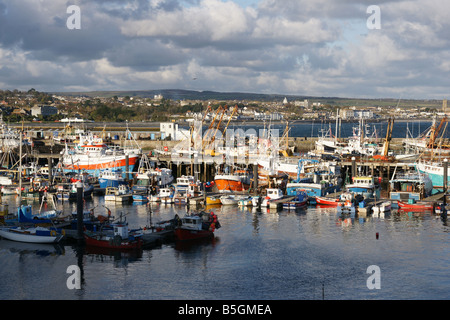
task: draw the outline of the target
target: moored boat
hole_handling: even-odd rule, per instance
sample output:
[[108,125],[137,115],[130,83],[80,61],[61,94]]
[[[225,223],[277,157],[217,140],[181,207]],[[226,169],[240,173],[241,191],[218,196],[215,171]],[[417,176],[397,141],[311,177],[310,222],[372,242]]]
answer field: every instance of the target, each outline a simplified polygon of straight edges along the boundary
[[316,202],[318,205],[327,206],[338,206],[341,202],[339,198],[323,197],[316,196]]
[[214,179],[215,184],[219,192],[239,192],[244,191],[249,189],[250,185],[250,176],[248,172],[244,170],[237,170],[231,174],[217,174]]
[[220,197],[221,203],[223,205],[236,205],[238,204],[238,200],[235,195],[225,195]]
[[105,189],[108,187],[117,187],[122,184],[127,184],[127,182],[124,177],[121,169],[113,170],[115,169],[109,168],[108,169],[102,170],[99,175],[99,179],[98,180],[100,188]]
[[307,193],[302,191],[301,190],[293,200],[289,201],[283,203],[283,208],[288,209],[295,209],[303,207],[307,205],[309,197]]
[[219,196],[207,196],[206,199],[206,204],[209,205],[219,205],[221,204],[221,200]]
[[132,199],[132,193],[128,185],[120,185],[117,187],[107,187],[105,193],[105,197],[104,195],[105,202],[126,202]]
[[372,207],[372,211],[374,214],[385,213],[390,211],[392,206],[392,205],[391,201],[386,201]]
[[238,200],[238,205],[242,207],[252,206],[252,197],[250,196],[244,196],[239,199]]
[[419,201],[409,200],[408,202],[400,201],[399,199],[398,203],[399,209],[403,210],[414,211],[414,210],[421,211],[434,211],[435,206],[434,202],[423,201]]
[[0,229],[0,236],[3,238],[14,241],[30,243],[48,243],[50,244],[59,242],[63,238],[62,234],[50,229],[42,227],[33,227],[29,228],[17,227],[6,227]]
[[221,227],[217,215],[212,212],[208,213],[203,211],[201,212],[192,214],[188,214],[182,218],[179,218],[177,214],[175,217],[176,223],[175,231],[174,229],[176,239],[181,241],[201,239],[204,238],[213,237],[215,231]]
[[87,246],[101,247],[104,248],[126,250],[134,249],[138,249],[142,247],[143,242],[141,233],[130,234],[128,230],[128,225],[123,223],[118,223],[113,225],[113,233],[106,233],[103,231],[97,232],[93,232],[85,231],[84,236]]
[[284,195],[281,189],[277,188],[269,188],[267,189],[266,190],[266,195],[265,197],[261,199],[261,207],[268,207],[270,206],[270,202],[273,201],[282,199],[284,196]]
[[340,214],[352,214],[352,215],[356,213],[356,208],[354,202],[350,201],[351,200],[347,200],[344,202],[340,202],[338,206],[337,207],[337,213]]

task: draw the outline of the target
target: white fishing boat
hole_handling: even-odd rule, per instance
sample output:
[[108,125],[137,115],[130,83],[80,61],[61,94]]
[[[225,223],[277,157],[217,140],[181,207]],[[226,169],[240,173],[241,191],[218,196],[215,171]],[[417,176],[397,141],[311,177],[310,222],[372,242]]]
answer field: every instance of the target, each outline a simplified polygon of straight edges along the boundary
[[117,187],[107,187],[105,193],[105,202],[128,202],[131,198],[132,200],[132,193],[128,185],[120,185]]
[[172,188],[161,188],[156,196],[152,196],[150,200],[152,202],[159,202],[165,204],[170,204],[174,203],[174,189]]
[[62,156],[62,162],[63,170],[67,172],[80,171],[89,173],[97,177],[101,170],[109,168],[115,170],[121,169],[125,173],[127,168],[131,173],[132,172],[142,152],[139,147],[131,148],[113,148],[108,146],[104,143],[103,139],[89,132],[81,136],[78,144],[71,148],[66,145],[66,148],[61,152]]
[[32,243],[56,243],[60,241],[63,237],[63,235],[47,228],[41,227],[33,227],[29,228],[17,227],[6,227],[0,229],[0,235],[2,238],[14,241]]
[[270,201],[282,199],[284,195],[281,189],[277,188],[270,188],[266,190],[266,196],[264,197],[260,197],[258,196],[252,197],[252,205],[255,207],[261,206],[262,207],[267,207],[270,205]]

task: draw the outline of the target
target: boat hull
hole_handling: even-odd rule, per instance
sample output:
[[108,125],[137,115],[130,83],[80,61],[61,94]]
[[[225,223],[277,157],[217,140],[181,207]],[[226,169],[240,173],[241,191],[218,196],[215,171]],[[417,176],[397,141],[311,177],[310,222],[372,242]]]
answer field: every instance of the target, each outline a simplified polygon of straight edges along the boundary
[[[83,157],[83,156],[71,158],[71,156],[64,157],[63,162],[64,168],[64,172],[77,172],[79,171],[86,172],[98,178],[100,171],[107,169],[116,170],[120,170],[125,173],[127,169],[126,158],[123,154],[123,156],[108,156],[102,157],[96,160],[88,157],[89,156]],[[128,162],[128,171],[132,172],[138,160],[138,155],[130,155]]]
[[316,197],[316,202],[318,205],[327,206],[338,206],[341,202],[338,200],[340,199],[334,199],[322,197]]
[[398,203],[399,209],[404,210],[408,210],[412,211],[416,210],[419,211],[433,211],[435,207],[435,204],[433,203],[418,202],[412,203],[407,203],[402,201],[398,201]]
[[250,185],[242,181],[241,180],[239,176],[234,177],[232,176],[228,178],[223,176],[218,176],[214,181],[219,192],[237,192],[244,191],[249,189]]
[[213,237],[214,233],[212,231],[206,230],[192,230],[188,229],[178,228],[179,229],[175,229],[175,236],[177,240],[184,241],[201,239]]
[[84,234],[85,242],[86,240],[86,245],[91,246],[103,248],[114,249],[127,250],[138,249],[142,247],[143,241],[141,238],[137,238],[136,240],[132,241],[121,241],[120,244],[115,243],[114,241],[110,241],[105,239],[96,238],[96,236],[92,236],[87,234]]
[[55,243],[59,242],[62,237],[62,235],[51,236],[52,235],[39,235],[25,234],[20,232],[16,232],[8,230],[0,230],[0,236],[3,238],[10,240],[19,242],[32,243],[39,243],[43,244],[48,243],[48,244]]

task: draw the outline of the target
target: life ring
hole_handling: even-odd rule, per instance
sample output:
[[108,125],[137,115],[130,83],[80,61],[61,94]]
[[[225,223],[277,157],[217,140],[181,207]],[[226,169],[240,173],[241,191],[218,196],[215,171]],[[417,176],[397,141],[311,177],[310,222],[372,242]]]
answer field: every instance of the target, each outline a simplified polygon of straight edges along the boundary
[[51,230],[50,233],[51,236],[56,236],[57,234],[55,230]]

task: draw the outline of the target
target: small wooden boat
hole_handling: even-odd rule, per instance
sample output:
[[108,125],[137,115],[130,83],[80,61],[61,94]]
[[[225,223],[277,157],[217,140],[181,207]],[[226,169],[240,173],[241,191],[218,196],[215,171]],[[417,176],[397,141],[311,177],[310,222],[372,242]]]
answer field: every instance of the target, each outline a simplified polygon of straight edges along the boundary
[[63,238],[62,234],[50,229],[42,227],[33,227],[29,228],[15,227],[0,228],[0,236],[6,239],[14,241],[30,243],[57,243]]
[[384,213],[390,211],[392,203],[389,201],[385,201],[378,205],[373,206],[372,210],[374,214]]
[[435,202],[417,201],[418,202],[412,201],[411,201],[406,202],[398,200],[398,205],[401,210],[405,210],[414,211],[414,210],[421,211],[434,211],[435,206]]
[[317,196],[316,199],[316,203],[319,205],[326,206],[324,205],[331,206],[338,206],[341,202],[339,198],[333,198],[321,197]]
[[220,197],[216,196],[207,196],[206,199],[206,204],[209,205],[214,205],[221,204],[221,200]]
[[221,196],[220,198],[222,205],[237,205],[238,203],[238,199],[233,195],[224,195],[226,196]]
[[176,226],[174,231],[176,239],[182,241],[199,239],[211,237],[214,235],[215,230],[219,229],[221,226],[216,215],[212,212],[208,213],[203,211],[202,212],[188,215],[180,219],[177,214],[175,217],[176,222]]

